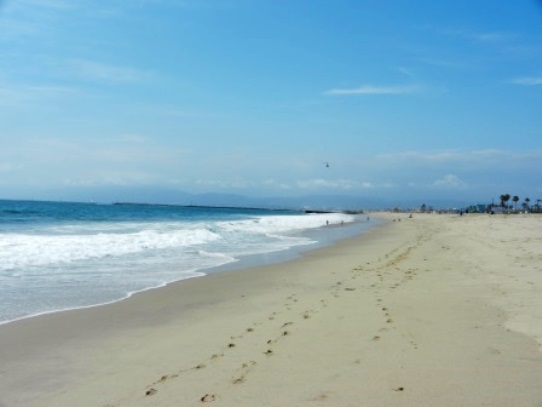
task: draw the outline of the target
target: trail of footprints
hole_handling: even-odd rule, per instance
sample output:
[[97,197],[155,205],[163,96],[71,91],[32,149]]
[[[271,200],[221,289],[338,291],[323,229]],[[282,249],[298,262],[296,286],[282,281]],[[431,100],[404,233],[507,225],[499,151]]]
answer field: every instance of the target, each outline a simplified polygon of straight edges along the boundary
[[[213,354],[208,358],[195,366],[181,369],[175,372],[164,375],[148,386],[145,392],[145,396],[153,396],[157,394],[161,385],[171,380],[179,378],[184,374],[191,371],[208,368],[214,368],[227,353],[235,350],[235,348],[243,346],[244,339],[249,335],[258,335],[258,328],[267,323],[272,323],[278,326],[277,333],[273,337],[262,336],[261,351],[260,355],[255,355],[254,360],[250,360],[243,362],[239,368],[232,372],[231,384],[235,386],[245,383],[248,379],[251,371],[256,368],[259,364],[263,364],[267,358],[272,357],[276,351],[273,345],[293,334],[295,328],[301,321],[310,319],[319,310],[303,310],[295,309],[298,302],[296,294],[292,294],[286,298],[283,311],[275,311],[268,316],[266,321],[257,322],[246,328],[243,332],[230,336],[229,340],[221,350]],[[220,395],[211,392],[202,395],[199,401],[204,402],[211,402],[216,400]],[[323,299],[321,306],[326,307]],[[276,324],[277,320],[284,321]]]
[[[368,279],[368,284],[376,298],[376,306],[382,314],[384,324],[373,336],[371,340],[375,342],[380,341],[385,333],[395,329],[394,322],[394,318],[390,309],[389,305],[385,304],[382,298],[384,292],[391,293],[395,290],[414,278],[418,273],[419,270],[411,268],[405,269],[398,266],[402,261],[407,259],[412,250],[429,239],[418,238],[415,245],[409,246],[404,250],[396,249],[385,255],[384,258],[379,258],[377,262],[373,265],[369,262],[363,267],[359,267],[352,270],[352,278],[355,279],[359,277],[362,272],[365,277],[368,273],[372,273],[376,278],[376,282],[372,282]],[[418,345],[410,338],[405,338],[412,348],[417,349]]]
[[[243,362],[231,375],[231,387],[244,384],[249,379],[250,373],[260,365],[265,363],[266,359],[275,355],[276,350],[274,346],[279,341],[286,340],[291,335],[295,335],[295,331],[298,325],[318,314],[320,310],[329,306],[331,302],[339,298],[345,293],[354,293],[361,288],[365,289],[370,288],[376,299],[376,306],[383,318],[383,326],[373,334],[370,340],[377,342],[382,339],[383,335],[393,329],[394,320],[392,313],[381,297],[383,290],[395,290],[416,276],[418,270],[412,269],[403,270],[399,267],[400,263],[408,257],[412,249],[430,238],[417,240],[415,245],[402,250],[397,248],[373,264],[369,262],[364,265],[352,269],[349,277],[332,285],[326,298],[322,298],[314,309],[300,310],[296,294],[292,294],[286,297],[283,310],[271,313],[266,320],[254,323],[242,332],[231,336],[222,349],[214,353],[197,365],[181,369],[175,372],[164,375],[148,386],[145,391],[145,396],[153,396],[158,393],[161,385],[172,380],[180,378],[184,374],[196,370],[214,368],[230,352],[234,352],[235,348],[243,346],[244,339],[249,335],[259,335],[258,328],[265,324],[273,323],[277,325],[276,335],[270,338],[262,336],[261,353],[250,360]],[[203,403],[212,402],[219,398],[219,393],[211,391],[201,395],[199,401]],[[417,345],[413,340],[407,339],[411,346],[417,350]],[[359,278],[363,283],[358,285],[351,283]],[[376,279],[366,278],[371,272]],[[364,289],[363,296],[367,293]]]

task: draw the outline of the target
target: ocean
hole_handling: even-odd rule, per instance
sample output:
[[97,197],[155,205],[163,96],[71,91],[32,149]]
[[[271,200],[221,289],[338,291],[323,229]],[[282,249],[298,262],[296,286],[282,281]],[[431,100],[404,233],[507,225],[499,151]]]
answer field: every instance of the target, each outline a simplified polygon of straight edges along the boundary
[[375,221],[361,215],[339,213],[309,214],[300,211],[131,204],[104,204],[0,200],[0,324],[41,314],[105,304],[121,300],[135,293],[162,286],[175,281],[203,276],[251,259],[257,263],[288,256],[293,257],[304,250],[328,244],[340,238],[359,233],[375,225]]

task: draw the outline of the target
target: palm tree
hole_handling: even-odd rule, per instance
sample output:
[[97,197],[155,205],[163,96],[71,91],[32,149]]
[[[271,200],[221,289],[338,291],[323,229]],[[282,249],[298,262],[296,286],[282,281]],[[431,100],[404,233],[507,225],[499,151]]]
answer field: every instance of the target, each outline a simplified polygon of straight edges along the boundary
[[517,208],[517,202],[519,201],[519,197],[517,195],[513,197],[512,200],[514,203],[514,210],[518,209]]
[[511,197],[510,194],[502,194],[504,195],[500,195],[501,205],[502,208],[503,206],[503,209],[510,198]]
[[529,206],[530,198],[526,197],[524,200],[524,202],[523,206],[526,211],[527,211],[531,208]]

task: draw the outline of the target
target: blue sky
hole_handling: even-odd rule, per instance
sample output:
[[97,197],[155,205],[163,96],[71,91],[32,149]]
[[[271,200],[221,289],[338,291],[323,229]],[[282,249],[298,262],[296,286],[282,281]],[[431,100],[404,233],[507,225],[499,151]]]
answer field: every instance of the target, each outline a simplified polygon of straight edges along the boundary
[[149,190],[226,193],[254,196],[342,195],[393,200],[417,197],[430,202],[457,198],[484,203],[504,193],[535,199],[542,197],[542,3],[532,0],[502,1],[487,0],[419,1],[393,0],[69,0],[0,0],[0,198],[67,199],[123,200],[122,190],[145,201]]

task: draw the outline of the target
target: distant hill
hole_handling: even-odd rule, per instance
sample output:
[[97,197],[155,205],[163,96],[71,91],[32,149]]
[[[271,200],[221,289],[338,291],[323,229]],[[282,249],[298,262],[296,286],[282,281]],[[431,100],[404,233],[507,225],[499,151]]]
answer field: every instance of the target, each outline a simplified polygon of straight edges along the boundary
[[34,190],[30,193],[18,193],[13,196],[0,196],[5,199],[21,199],[110,203],[116,202],[185,205],[244,207],[252,207],[278,209],[338,210],[382,209],[399,207],[400,208],[418,208],[423,204],[435,208],[463,207],[480,202],[443,199],[432,199],[417,197],[399,197],[395,198],[354,195],[329,194],[294,196],[267,196],[253,197],[229,193],[210,193],[194,194],[183,191],[157,187],[97,187],[95,188],[82,188]]

